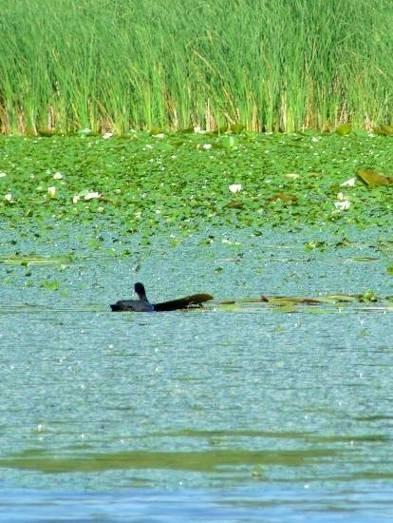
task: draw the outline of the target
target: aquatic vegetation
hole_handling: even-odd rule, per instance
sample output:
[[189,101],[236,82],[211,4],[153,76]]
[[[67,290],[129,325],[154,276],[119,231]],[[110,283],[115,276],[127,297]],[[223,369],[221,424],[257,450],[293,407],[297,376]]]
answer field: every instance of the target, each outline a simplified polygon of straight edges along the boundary
[[46,279],[41,282],[41,288],[51,291],[56,291],[60,289],[60,282],[56,280]]
[[[17,0],[0,0],[2,35],[0,42],[0,132],[50,136],[54,133],[76,132],[85,137],[100,133],[108,140],[113,134],[124,135],[132,129],[150,129],[159,138],[163,130],[197,129],[243,131],[289,131],[309,129],[334,130],[343,138],[359,128],[373,129],[381,136],[392,136],[392,89],[393,47],[391,36],[393,17],[390,0],[294,0],[289,1],[245,0],[227,1],[159,0],[141,2],[137,0]],[[206,152],[211,144],[206,141],[199,146]],[[231,148],[231,138],[221,146]]]
[[367,185],[371,187],[387,185],[393,185],[393,177],[384,176],[371,169],[358,169],[357,176]]
[[257,312],[264,308],[268,307],[284,313],[301,312],[311,312],[322,313],[333,312],[343,308],[372,311],[392,311],[392,298],[387,296],[383,297],[378,297],[374,291],[369,290],[361,294],[336,294],[316,296],[270,296],[264,295],[254,298],[245,298],[237,300],[227,300],[215,302],[213,305],[217,310],[224,310],[228,312],[235,312],[250,311]]
[[0,264],[10,265],[31,266],[48,266],[46,265],[54,266],[52,265],[63,267],[70,265],[74,258],[70,255],[53,255],[47,256],[31,254],[29,255],[23,255],[18,253],[13,255],[4,255],[0,256]]
[[[207,226],[249,227],[257,234],[265,225],[283,226],[289,229],[305,225],[335,223],[339,225],[352,224],[362,226],[385,225],[393,210],[391,184],[369,187],[358,179],[359,173],[367,171],[363,165],[370,165],[388,179],[393,149],[390,137],[353,133],[344,137],[334,133],[316,136],[312,134],[263,135],[244,132],[240,135],[200,134],[168,134],[158,139],[146,133],[132,133],[128,138],[72,137],[30,138],[4,137],[0,139],[2,154],[0,161],[0,211],[3,219],[13,223],[41,224],[44,229],[52,223],[77,220],[82,223],[101,219],[130,234],[138,232],[147,238],[158,231],[181,231],[186,234]],[[231,148],[226,146],[230,137],[232,141]],[[208,138],[210,149],[204,148]]]
[[0,459],[0,466],[15,469],[37,470],[48,473],[85,472],[101,472],[107,470],[126,469],[154,469],[196,471],[210,473],[235,470],[236,466],[249,467],[258,465],[269,466],[281,466],[298,467],[308,463],[313,463],[318,458],[337,457],[340,453],[333,449],[321,450],[317,449],[279,450],[269,450],[261,451],[242,449],[210,449],[195,451],[151,451],[139,450],[111,453],[105,452],[83,453],[79,451],[76,455],[71,456],[66,454],[59,456],[55,456],[40,450],[30,451]]

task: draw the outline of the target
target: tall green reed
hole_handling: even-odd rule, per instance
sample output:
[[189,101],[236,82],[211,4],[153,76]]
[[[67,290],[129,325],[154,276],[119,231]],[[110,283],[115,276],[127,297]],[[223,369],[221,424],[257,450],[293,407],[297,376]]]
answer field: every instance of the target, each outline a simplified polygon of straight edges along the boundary
[[210,130],[245,127],[250,130],[281,131],[333,128],[346,121],[359,128],[392,123],[393,91],[393,43],[390,35],[393,24],[393,6],[389,0],[194,0],[32,0],[0,0],[0,131],[7,133],[74,132],[87,127],[94,132],[113,131],[121,135],[133,129],[184,129],[199,127]]

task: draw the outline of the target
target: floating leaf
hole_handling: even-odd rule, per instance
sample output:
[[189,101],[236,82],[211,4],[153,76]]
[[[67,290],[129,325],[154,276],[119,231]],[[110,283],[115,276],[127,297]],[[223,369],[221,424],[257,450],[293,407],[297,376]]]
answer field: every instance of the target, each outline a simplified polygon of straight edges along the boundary
[[321,297],[319,299],[324,302],[329,303],[352,303],[356,301],[358,301],[358,296],[354,295],[336,294],[331,294],[333,295],[329,295]]
[[336,242],[335,246],[338,247],[344,247],[349,246],[353,243],[348,238],[344,237],[342,239],[337,242]]
[[336,131],[335,131],[338,135],[343,136],[350,134],[352,130],[352,126],[350,124],[346,123],[339,125],[336,129]]
[[372,187],[376,186],[389,185],[393,184],[393,178],[391,177],[384,176],[378,173],[372,169],[358,169],[357,175],[365,184]]
[[57,291],[60,287],[60,285],[58,281],[56,280],[45,280],[41,282],[41,287],[47,290],[53,291]]
[[279,192],[269,198],[268,201],[271,202],[281,201],[282,202],[290,205],[297,204],[298,200],[297,196],[296,196],[292,194],[281,192]]
[[378,298],[376,294],[372,290],[368,290],[363,294],[359,296],[359,301],[362,302],[374,302],[378,301]]
[[261,296],[261,301],[268,303],[274,306],[285,307],[285,308],[289,307],[291,308],[297,305],[317,305],[321,304],[321,301],[317,299],[304,297],[284,296],[273,296],[269,297],[264,295]]
[[315,241],[311,240],[311,241],[305,243],[305,248],[309,250],[319,249],[323,249],[326,248],[327,245],[325,241],[321,240],[317,240]]
[[243,208],[244,205],[243,202],[235,200],[231,200],[227,205],[227,207],[236,209],[240,209]]

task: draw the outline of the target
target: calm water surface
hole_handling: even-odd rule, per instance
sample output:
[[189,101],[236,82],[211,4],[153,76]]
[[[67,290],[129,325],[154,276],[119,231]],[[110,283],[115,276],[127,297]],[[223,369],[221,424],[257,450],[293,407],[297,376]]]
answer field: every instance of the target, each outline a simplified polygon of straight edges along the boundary
[[[153,302],[197,292],[210,292],[218,299],[238,299],[268,294],[316,296],[336,292],[363,293],[370,289],[380,296],[393,295],[392,277],[387,270],[393,261],[392,233],[347,231],[345,246],[339,233],[265,231],[258,238],[244,232],[207,231],[189,240],[157,239],[147,245],[107,235],[95,244],[96,231],[65,231],[54,229],[49,237],[34,238],[4,229],[1,255],[24,254],[63,254],[75,250],[70,266],[1,264],[0,339],[1,448],[0,459],[0,518],[6,521],[80,521],[85,520],[166,522],[183,521],[391,521],[393,517],[393,460],[392,456],[393,402],[393,328],[391,302],[301,308],[291,313],[262,304],[225,309],[214,303],[202,311],[149,314],[112,314],[107,304],[130,295],[133,281],[143,281]],[[309,241],[322,242],[319,249],[304,248]]]

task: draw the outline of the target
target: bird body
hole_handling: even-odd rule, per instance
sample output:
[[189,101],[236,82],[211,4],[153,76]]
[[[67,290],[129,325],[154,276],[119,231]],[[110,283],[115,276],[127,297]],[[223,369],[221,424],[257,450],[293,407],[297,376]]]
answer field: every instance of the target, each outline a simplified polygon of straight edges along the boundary
[[120,300],[115,303],[110,305],[112,311],[122,311],[145,312],[154,312],[154,305],[149,302],[146,295],[145,289],[142,283],[137,282],[134,286],[134,290],[138,297],[138,300]]
[[192,308],[201,307],[201,304],[213,298],[210,294],[197,294],[169,301],[156,304],[153,304],[148,301],[145,290],[144,285],[138,282],[134,286],[134,290],[138,297],[138,300],[120,300],[115,303],[110,305],[112,311],[117,312],[131,311],[134,312],[161,312]]

